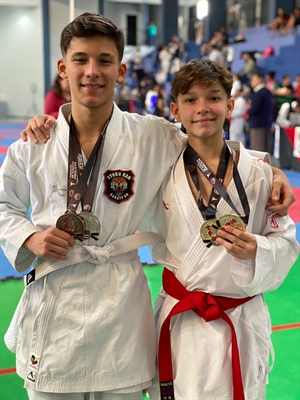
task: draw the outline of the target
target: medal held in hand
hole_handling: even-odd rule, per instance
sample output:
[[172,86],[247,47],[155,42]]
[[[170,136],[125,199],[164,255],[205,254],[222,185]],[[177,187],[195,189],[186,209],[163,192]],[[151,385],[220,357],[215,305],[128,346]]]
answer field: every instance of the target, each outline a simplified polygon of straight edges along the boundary
[[220,244],[216,242],[218,227],[216,230],[216,223],[217,219],[215,218],[211,218],[213,219],[206,220],[202,225],[200,230],[200,234],[203,241],[206,245],[206,247],[210,247],[212,245],[216,246],[220,246]]
[[232,226],[243,231],[246,231],[246,226],[242,218],[236,215],[232,214],[227,214],[217,219],[214,227],[218,230],[218,229],[222,229],[226,226]]
[[100,230],[100,222],[99,220],[92,212],[88,211],[82,211],[79,215],[84,221],[86,226],[86,230],[83,237],[85,241],[86,240],[92,238],[96,240],[100,239],[99,238]]
[[61,230],[67,233],[68,233],[76,239],[81,240],[82,242],[85,229],[85,224],[83,219],[79,217],[76,213],[66,212],[66,213],[59,217],[56,223],[56,227]]

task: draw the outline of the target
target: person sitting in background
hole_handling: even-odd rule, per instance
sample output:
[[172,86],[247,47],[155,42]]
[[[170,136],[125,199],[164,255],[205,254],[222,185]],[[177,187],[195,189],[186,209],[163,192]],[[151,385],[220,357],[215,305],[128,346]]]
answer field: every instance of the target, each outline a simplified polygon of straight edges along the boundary
[[287,102],[288,103],[292,103],[293,99],[293,87],[291,81],[291,79],[289,75],[284,75],[281,83],[277,89],[273,90],[273,95],[275,96],[275,100],[276,118],[283,103]]
[[272,92],[279,87],[280,84],[279,83],[275,78],[276,72],[274,71],[269,71],[265,76],[266,88]]
[[300,25],[300,8],[295,8],[293,12],[290,15],[285,27],[282,29],[281,34],[285,34],[289,32],[290,34],[294,34],[295,27],[298,25]]
[[297,74],[295,80],[292,84],[293,88],[293,93],[295,100],[300,101],[300,74]]
[[240,72],[239,73],[242,77],[242,79],[243,83],[249,86],[250,82],[251,79],[256,70],[257,69],[255,60],[249,52],[243,52],[241,55],[242,60],[243,58],[244,64]]
[[57,74],[50,91],[46,95],[44,105],[44,109],[45,113],[52,116],[56,119],[58,117],[59,109],[62,105],[66,103],[71,101],[71,96],[68,79],[64,79],[58,74]]
[[277,117],[276,122],[279,126],[283,128],[286,127],[293,125],[294,124],[290,121],[289,116],[291,112],[300,114],[300,101],[293,101],[292,103],[288,103],[288,102],[282,104]]
[[285,28],[289,18],[282,7],[279,7],[277,10],[277,15],[270,23],[267,28],[271,30],[272,30],[272,37],[275,37],[276,35],[277,30],[279,30],[280,34],[283,34]]

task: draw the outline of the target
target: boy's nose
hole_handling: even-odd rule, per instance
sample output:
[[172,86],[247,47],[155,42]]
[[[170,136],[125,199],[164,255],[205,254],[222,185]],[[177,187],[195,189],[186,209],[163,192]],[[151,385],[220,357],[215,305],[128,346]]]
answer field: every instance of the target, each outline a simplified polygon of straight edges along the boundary
[[87,65],[86,71],[85,72],[86,76],[87,76],[91,78],[95,78],[99,77],[100,73],[98,66],[96,61],[90,61]]
[[208,112],[209,110],[209,108],[206,101],[202,100],[204,101],[199,101],[198,107],[198,111],[197,112],[201,114],[204,113]]

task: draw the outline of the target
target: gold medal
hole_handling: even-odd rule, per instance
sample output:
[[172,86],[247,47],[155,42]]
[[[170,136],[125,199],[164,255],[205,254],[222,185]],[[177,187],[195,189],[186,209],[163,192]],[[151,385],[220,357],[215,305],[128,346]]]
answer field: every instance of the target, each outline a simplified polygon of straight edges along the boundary
[[221,226],[217,229],[221,229],[225,227],[226,226],[232,226],[243,231],[246,231],[246,226],[242,218],[236,215],[231,214],[227,214],[217,219],[218,223]]
[[212,246],[211,245],[215,246],[219,246],[220,244],[215,241],[217,237],[217,231],[218,229],[216,225],[216,218],[211,218],[213,219],[206,220],[202,225],[200,230],[200,234],[203,241],[206,245],[208,247]]

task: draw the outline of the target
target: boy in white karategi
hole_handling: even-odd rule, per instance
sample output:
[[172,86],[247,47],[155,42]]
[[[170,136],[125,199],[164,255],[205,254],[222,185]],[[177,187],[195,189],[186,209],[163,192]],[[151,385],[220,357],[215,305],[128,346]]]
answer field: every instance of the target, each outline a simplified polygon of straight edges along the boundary
[[225,118],[230,118],[234,105],[234,99],[230,97],[232,77],[228,70],[209,60],[193,60],[180,69],[172,84],[174,99],[171,109],[175,119],[184,125],[188,136],[188,145],[168,175],[162,187],[161,209],[156,214],[158,231],[166,240],[166,244],[154,245],[153,258],[165,267],[163,274],[163,289],[157,301],[157,318],[159,382],[150,388],[150,400],[185,399],[264,399],[269,369],[268,360],[272,347],[270,339],[271,325],[268,311],[262,293],[276,289],[283,281],[299,254],[299,246],[295,237],[295,225],[289,217],[277,218],[263,207],[272,191],[272,174],[270,166],[264,160],[251,158],[241,143],[223,140],[222,129]]
[[[157,239],[151,235],[135,234],[167,172],[186,143],[186,138],[178,136],[178,128],[165,120],[150,116],[145,118],[136,114],[122,113],[113,102],[115,84],[124,81],[127,67],[121,63],[124,46],[123,33],[109,20],[97,14],[87,13],[78,17],[63,30],[61,37],[61,47],[63,58],[58,61],[58,71],[63,78],[69,80],[72,102],[61,109],[52,137],[46,146],[37,146],[32,142],[17,141],[10,148],[1,169],[0,184],[0,210],[1,222],[0,245],[8,259],[18,272],[25,272],[34,261],[34,269],[26,278],[26,288],[5,339],[8,348],[16,354],[17,372],[24,380],[30,399],[84,399],[85,393],[97,392],[96,399],[140,399],[142,390],[150,385],[156,373],[155,360],[155,326],[150,294],[145,275],[136,249]],[[87,177],[88,160],[94,161]],[[32,206],[31,219],[27,212]]]
[[[124,81],[127,67],[122,63],[124,44],[123,35],[111,21],[98,14],[85,13],[73,21],[63,30],[61,38],[62,59],[58,61],[58,71],[63,78],[69,80],[73,104],[63,105],[47,146],[36,146],[31,142],[18,141],[11,146],[1,170],[0,181],[1,197],[0,201],[1,223],[0,244],[11,264],[20,272],[26,271],[33,261],[34,270],[26,276],[26,288],[5,338],[8,348],[16,353],[17,373],[23,378],[31,400],[71,400],[83,399],[86,393],[96,392],[96,399],[141,399],[141,390],[150,385],[155,373],[155,330],[149,290],[136,249],[160,239],[150,233],[135,235],[142,218],[152,214],[156,204],[160,185],[186,143],[186,138],[179,135],[179,129],[164,119],[121,112],[113,101],[115,84]],[[278,196],[283,187],[283,204],[274,207],[279,212],[286,213],[289,205],[294,201],[293,192],[285,176],[278,171],[274,185],[274,196]],[[32,209],[31,219],[27,216],[30,205]]]

